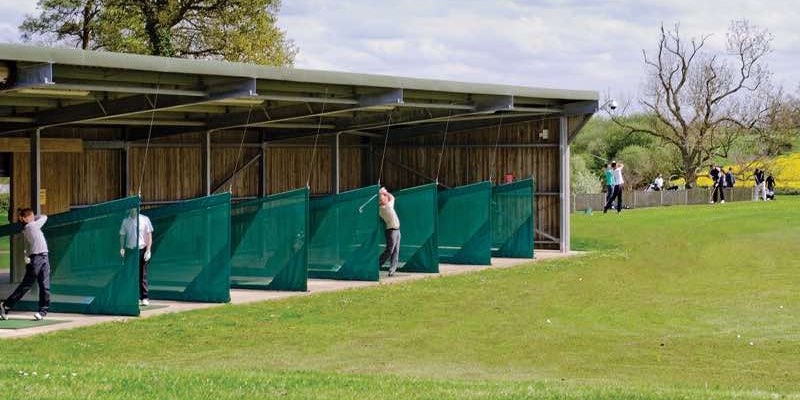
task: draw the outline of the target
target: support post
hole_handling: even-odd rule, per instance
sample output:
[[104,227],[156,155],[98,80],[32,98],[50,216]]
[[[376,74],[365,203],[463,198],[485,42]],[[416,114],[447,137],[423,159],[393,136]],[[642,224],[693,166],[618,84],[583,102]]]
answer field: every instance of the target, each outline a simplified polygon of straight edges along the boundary
[[30,206],[37,215],[41,214],[40,189],[41,189],[41,139],[40,141],[41,128],[37,128],[34,132],[31,133],[30,142],[30,174],[31,179]]
[[212,173],[211,169],[212,165],[211,158],[212,157],[211,150],[211,131],[206,131],[205,134],[203,144],[203,157],[202,155],[203,163],[203,181],[204,183],[206,196],[210,196],[212,193]]
[[124,143],[121,151],[120,170],[121,168],[120,191],[120,197],[124,198],[130,196],[130,151],[131,147],[128,141],[128,130],[126,127],[124,135]]
[[269,186],[267,169],[268,165],[267,161],[268,151],[268,143],[262,140],[261,146],[260,171],[260,195],[263,197],[269,195]]
[[336,133],[338,134],[333,135],[331,141],[331,193],[336,194],[340,193],[340,133]]
[[559,145],[560,153],[560,221],[559,230],[560,252],[565,253],[570,252],[570,206],[569,204],[571,199],[570,192],[570,160],[569,139],[567,123],[567,117],[561,116],[559,120],[560,141]]

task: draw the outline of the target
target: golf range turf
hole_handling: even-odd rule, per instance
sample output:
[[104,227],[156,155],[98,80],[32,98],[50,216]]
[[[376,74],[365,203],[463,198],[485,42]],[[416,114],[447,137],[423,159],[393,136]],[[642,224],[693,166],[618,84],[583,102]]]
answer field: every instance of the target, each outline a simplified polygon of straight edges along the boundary
[[204,398],[224,399],[259,398],[610,398],[800,398],[800,373],[797,361],[800,348],[800,264],[796,255],[800,241],[800,198],[783,197],[776,201],[634,210],[617,213],[572,216],[573,247],[589,253],[575,257],[468,274],[240,306],[229,306],[58,332],[24,339],[1,341],[0,378],[3,394],[9,398],[63,399]]

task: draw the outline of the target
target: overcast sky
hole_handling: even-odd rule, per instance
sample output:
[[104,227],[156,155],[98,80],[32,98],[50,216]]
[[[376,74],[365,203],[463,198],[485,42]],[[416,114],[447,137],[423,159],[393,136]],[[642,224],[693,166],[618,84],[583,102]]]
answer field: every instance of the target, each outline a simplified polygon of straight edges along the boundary
[[[713,34],[708,46],[711,51],[724,48],[725,33],[731,20],[745,18],[774,34],[774,51],[767,60],[777,82],[794,93],[800,83],[800,29],[794,28],[800,19],[800,9],[794,1],[709,1],[687,0],[652,1],[616,1],[460,0],[396,1],[362,0],[284,0],[278,21],[300,50],[295,63],[298,68],[318,69],[541,87],[596,90],[617,97],[635,98],[643,79],[642,50],[655,50],[660,23],[670,26],[679,21],[686,36]],[[35,0],[0,0],[0,42],[19,42],[18,26],[26,13],[35,13]]]

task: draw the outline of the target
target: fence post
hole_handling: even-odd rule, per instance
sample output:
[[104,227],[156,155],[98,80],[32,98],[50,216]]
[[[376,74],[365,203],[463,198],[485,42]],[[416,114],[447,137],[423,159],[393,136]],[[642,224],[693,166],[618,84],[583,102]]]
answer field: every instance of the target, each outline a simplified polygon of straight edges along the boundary
[[684,192],[685,196],[684,197],[684,205],[688,205],[688,193],[689,189],[685,189]]

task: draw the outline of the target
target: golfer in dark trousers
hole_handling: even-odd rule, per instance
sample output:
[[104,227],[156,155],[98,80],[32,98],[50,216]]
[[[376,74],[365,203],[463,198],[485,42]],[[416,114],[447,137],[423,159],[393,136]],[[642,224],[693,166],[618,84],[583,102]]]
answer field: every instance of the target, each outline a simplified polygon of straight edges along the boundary
[[127,218],[123,220],[119,231],[120,237],[120,255],[123,259],[127,257],[134,257],[138,259],[139,267],[140,301],[140,306],[150,306],[147,273],[151,256],[153,226],[150,220],[147,216],[138,213],[136,209],[131,209]]
[[395,200],[394,196],[382,187],[379,192],[380,203],[379,214],[384,221],[386,226],[385,233],[386,243],[386,247],[379,260],[379,266],[381,266],[388,260],[390,260],[389,276],[393,276],[398,266],[399,258],[400,241],[401,239],[399,218],[394,208]]
[[48,311],[50,302],[50,268],[47,243],[41,229],[47,220],[47,216],[43,215],[35,217],[32,209],[27,208],[18,210],[18,219],[24,226],[22,232],[27,245],[26,252],[26,270],[23,280],[12,294],[5,300],[0,303],[0,320],[7,320],[7,314],[16,304],[31,288],[36,281],[39,292],[38,311],[33,316],[35,320],[43,320]]
[[617,204],[616,208],[618,213],[620,213],[622,209],[622,189],[624,182],[622,171],[624,164],[620,163],[612,162],[611,165],[612,169],[613,183],[614,183],[612,196],[607,201],[604,207],[604,214],[611,208],[614,201],[616,198]]

